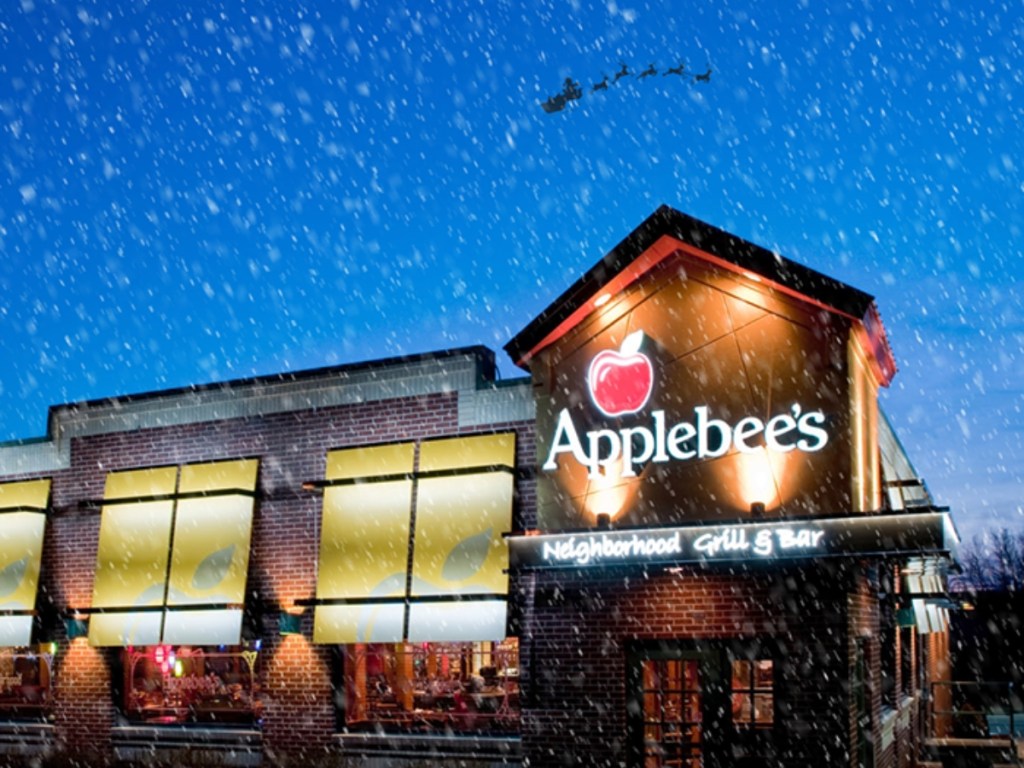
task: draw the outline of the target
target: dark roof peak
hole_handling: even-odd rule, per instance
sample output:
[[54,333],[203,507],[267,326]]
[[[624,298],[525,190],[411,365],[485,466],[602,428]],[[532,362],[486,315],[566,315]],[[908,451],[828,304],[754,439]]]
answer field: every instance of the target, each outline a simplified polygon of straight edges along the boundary
[[594,300],[603,292],[618,292],[673,253],[680,251],[750,277],[765,281],[785,293],[863,323],[870,334],[878,336],[872,346],[878,360],[881,380],[886,384],[896,370],[872,296],[826,275],[663,204],[571,286],[506,345],[505,349],[517,364],[526,367],[533,355],[582,319],[593,307]]

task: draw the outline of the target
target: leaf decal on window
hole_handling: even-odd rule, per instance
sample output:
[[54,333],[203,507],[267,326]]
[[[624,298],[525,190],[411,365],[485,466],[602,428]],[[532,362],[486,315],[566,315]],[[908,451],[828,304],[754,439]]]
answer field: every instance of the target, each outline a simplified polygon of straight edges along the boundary
[[21,584],[26,572],[29,559],[28,554],[26,556],[4,567],[0,572],[0,598],[6,598],[15,592]]
[[493,529],[489,528],[481,533],[463,540],[456,545],[448,555],[442,569],[442,576],[445,580],[456,582],[470,578],[480,570],[489,553]]
[[391,596],[403,593],[405,589],[406,574],[404,572],[390,575],[384,579],[371,590],[371,597],[380,597]]
[[232,544],[209,555],[201,561],[197,567],[192,580],[192,588],[199,590],[208,590],[218,585],[226,576],[232,562],[236,545]]
[[136,606],[158,605],[164,602],[165,585],[162,581],[161,583],[151,585],[144,590],[136,599],[133,605]]

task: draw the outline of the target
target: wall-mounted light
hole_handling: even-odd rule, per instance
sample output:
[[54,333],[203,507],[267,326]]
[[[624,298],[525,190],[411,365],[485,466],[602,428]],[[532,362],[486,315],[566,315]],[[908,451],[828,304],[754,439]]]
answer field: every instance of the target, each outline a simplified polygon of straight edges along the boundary
[[294,635],[301,634],[301,614],[283,613],[279,614],[278,631],[281,636]]
[[611,527],[611,515],[606,512],[601,512],[596,515],[596,528],[600,530],[609,530]]
[[610,301],[612,297],[610,293],[604,293],[597,298],[594,303],[595,308],[599,308],[605,305]]
[[64,621],[66,635],[69,640],[73,640],[88,636],[88,622],[87,618],[77,617],[66,617]]
[[764,517],[766,510],[766,506],[764,502],[756,501],[750,504],[750,512],[752,517],[756,518],[760,518]]

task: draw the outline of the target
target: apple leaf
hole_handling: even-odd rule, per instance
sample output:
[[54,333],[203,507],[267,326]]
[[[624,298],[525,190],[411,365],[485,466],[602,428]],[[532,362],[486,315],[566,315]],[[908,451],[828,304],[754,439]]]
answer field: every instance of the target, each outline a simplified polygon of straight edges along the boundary
[[621,355],[632,355],[639,351],[644,339],[644,333],[642,329],[629,334],[624,340],[620,348]]
[[192,579],[192,588],[198,590],[208,590],[218,585],[226,576],[232,562],[236,544],[232,544],[207,556],[198,564]]
[[27,555],[22,558],[6,566],[0,572],[0,597],[7,597],[15,592],[21,584],[23,580],[28,566],[29,556]]
[[492,528],[463,540],[452,549],[442,567],[442,579],[453,582],[466,580],[478,572],[483,565],[490,551],[492,536]]

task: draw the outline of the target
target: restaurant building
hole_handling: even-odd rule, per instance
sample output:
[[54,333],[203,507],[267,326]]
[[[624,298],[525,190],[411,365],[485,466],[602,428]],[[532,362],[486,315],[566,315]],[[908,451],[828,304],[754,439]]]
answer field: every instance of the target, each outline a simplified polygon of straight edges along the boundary
[[195,752],[239,766],[339,757],[371,765],[460,758],[467,765],[591,766],[911,765],[926,729],[926,684],[946,676],[947,622],[941,599],[957,540],[947,511],[936,508],[879,408],[876,394],[895,374],[894,360],[871,296],[668,208],[661,208],[505,346],[528,376],[500,382],[492,350],[478,347],[53,407],[44,439],[0,445],[0,753],[20,756],[65,750],[107,761],[145,761]]

